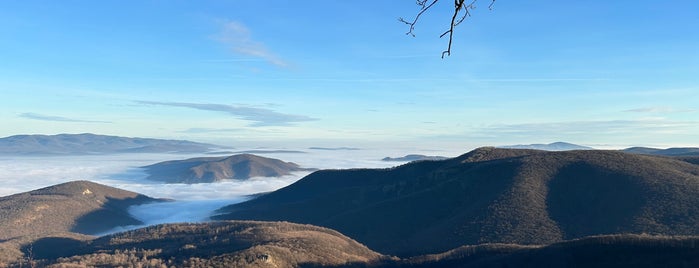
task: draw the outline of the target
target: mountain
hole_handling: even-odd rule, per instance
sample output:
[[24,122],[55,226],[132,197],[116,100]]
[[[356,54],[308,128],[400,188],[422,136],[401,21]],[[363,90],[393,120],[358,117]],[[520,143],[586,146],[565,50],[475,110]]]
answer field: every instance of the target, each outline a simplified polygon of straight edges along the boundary
[[337,230],[382,253],[403,256],[442,252],[464,245],[488,243],[547,244],[594,235],[626,233],[643,233],[673,235],[699,235],[699,166],[671,158],[631,154],[615,151],[589,150],[554,152],[534,150],[502,149],[489,147],[478,149],[449,160],[414,162],[388,169],[323,170],[315,172],[289,186],[249,201],[222,208],[214,219],[279,220],[318,225]]
[[213,149],[221,148],[221,146],[214,145],[181,140],[168,140],[141,138],[132,138],[100,135],[86,133],[82,134],[35,135],[19,135],[2,138],[0,138],[0,154],[31,155],[107,154],[114,153],[194,153],[207,152]]
[[401,162],[408,161],[406,162],[417,161],[421,161],[428,160],[432,161],[437,160],[442,160],[447,159],[447,157],[437,156],[429,156],[417,154],[411,154],[401,157],[391,158],[393,157],[386,157],[381,160],[384,161],[392,161]]
[[581,150],[593,150],[594,148],[563,142],[553,142],[555,143],[543,144],[539,144],[517,145],[513,145],[499,146],[499,148],[514,149],[530,149],[550,151],[558,151]]
[[694,147],[678,148],[673,148],[661,149],[645,147],[630,147],[632,148],[623,149],[622,151],[630,153],[641,154],[655,155],[670,156],[699,156],[699,148]]
[[183,160],[167,161],[143,167],[149,175],[147,179],[162,181],[169,183],[205,183],[226,180],[243,180],[255,177],[277,177],[286,175],[296,171],[309,171],[313,169],[300,168],[297,164],[289,162],[284,162],[277,159],[262,157],[250,154],[239,154],[237,155],[222,157],[212,157],[194,158]]
[[[36,241],[33,246],[33,254],[41,266],[56,267],[108,267],[159,267],[163,264],[167,267],[297,267],[311,264],[317,266],[335,266],[350,263],[371,263],[384,257],[349,238],[335,231],[326,228],[282,222],[231,221],[194,224],[172,224],[153,226],[137,230],[107,236],[82,244],[78,241],[47,239]],[[72,248],[62,252],[55,249]]]
[[0,241],[30,237],[41,237],[69,233],[74,233],[90,235],[100,233],[119,226],[137,225],[144,224],[130,215],[127,210],[128,206],[160,201],[143,195],[87,181],[73,181],[23,193],[8,196],[0,197]]

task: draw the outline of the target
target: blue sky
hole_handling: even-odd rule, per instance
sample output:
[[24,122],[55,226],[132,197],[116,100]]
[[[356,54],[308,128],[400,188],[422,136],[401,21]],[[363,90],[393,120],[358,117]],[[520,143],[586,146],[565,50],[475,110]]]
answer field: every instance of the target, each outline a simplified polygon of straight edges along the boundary
[[112,135],[186,139],[238,146],[398,146],[426,148],[471,148],[480,146],[564,141],[604,148],[635,146],[698,146],[699,116],[699,2],[686,0],[661,3],[654,1],[497,1],[491,11],[484,0],[455,32],[451,57],[440,58],[448,40],[438,38],[449,24],[451,2],[443,0],[422,18],[415,30],[416,38],[405,34],[409,27],[397,21],[399,16],[410,20],[419,10],[413,1],[276,1],[201,1],[27,1],[0,1],[0,137],[18,134],[96,133]]

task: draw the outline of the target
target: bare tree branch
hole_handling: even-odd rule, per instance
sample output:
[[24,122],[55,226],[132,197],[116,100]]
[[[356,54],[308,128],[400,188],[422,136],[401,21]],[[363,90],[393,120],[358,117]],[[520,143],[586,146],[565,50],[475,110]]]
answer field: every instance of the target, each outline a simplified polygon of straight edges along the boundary
[[[471,11],[477,7],[475,5],[478,0],[468,0],[470,1],[467,5],[465,0],[454,0],[454,10],[449,29],[440,35],[440,39],[448,34],[449,38],[448,45],[446,50],[442,52],[442,59],[445,55],[450,57],[453,38],[454,28],[463,22],[466,18],[471,16]],[[406,20],[401,17],[399,21],[409,25],[409,31],[405,34],[415,36],[414,31],[415,26],[422,15],[436,4],[440,0],[432,0],[428,5],[428,0],[416,0],[416,4],[420,7],[420,10],[413,20],[411,21]],[[491,11],[496,0],[492,0],[488,7]],[[463,15],[459,18],[459,13],[463,11]]]
[[429,5],[425,5],[428,0],[417,0],[416,4],[422,7],[421,8],[421,9],[412,22],[407,21],[401,17],[400,16],[399,21],[409,25],[410,27],[409,31],[405,34],[408,35],[412,35],[414,38],[415,34],[413,32],[415,24],[416,24],[422,14],[429,9],[440,0],[433,0]]

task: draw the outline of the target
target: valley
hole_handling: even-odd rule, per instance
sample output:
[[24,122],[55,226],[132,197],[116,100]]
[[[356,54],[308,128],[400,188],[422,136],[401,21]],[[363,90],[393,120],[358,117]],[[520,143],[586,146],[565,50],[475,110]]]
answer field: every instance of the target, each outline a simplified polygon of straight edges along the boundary
[[[582,263],[591,258],[597,260],[589,265],[604,267],[664,261],[671,257],[679,265],[698,263],[696,242],[699,200],[699,167],[687,160],[693,158],[644,155],[602,150],[552,151],[482,147],[453,158],[410,161],[388,167],[377,151],[356,163],[373,159],[378,166],[374,168],[326,169],[311,171],[275,188],[258,188],[252,184],[278,180],[280,174],[270,178],[189,184],[183,183],[165,184],[147,179],[147,173],[129,160],[130,172],[103,181],[112,185],[123,185],[130,189],[152,189],[147,196],[88,181],[74,181],[1,198],[3,235],[0,245],[0,261],[14,265],[31,262],[51,267],[62,267],[69,264],[87,267],[107,262],[111,265],[146,265],[267,267],[272,264],[283,267],[489,267],[500,265],[559,265],[563,263]],[[348,155],[344,150],[318,150],[316,166],[328,165],[327,157]],[[184,159],[176,154],[170,163],[227,160],[232,156]],[[284,154],[309,166],[308,154]],[[166,195],[168,186],[189,192],[176,195]],[[171,198],[177,196],[194,196],[200,190],[200,199]],[[284,163],[241,154],[245,158]],[[225,185],[232,187],[221,195],[216,193]],[[563,252],[583,252],[573,256]]]

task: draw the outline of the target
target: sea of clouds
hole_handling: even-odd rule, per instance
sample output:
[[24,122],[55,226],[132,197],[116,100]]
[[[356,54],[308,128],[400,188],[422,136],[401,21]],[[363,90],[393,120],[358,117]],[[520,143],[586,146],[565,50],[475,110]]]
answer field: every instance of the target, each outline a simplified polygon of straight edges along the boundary
[[[87,180],[143,194],[157,198],[167,198],[175,201],[142,205],[131,207],[129,211],[134,217],[149,225],[164,223],[183,222],[197,222],[206,221],[218,208],[247,200],[253,194],[273,191],[289,185],[311,173],[309,172],[297,172],[287,176],[268,178],[254,178],[243,181],[228,181],[212,183],[188,184],[165,184],[161,182],[146,180],[147,175],[141,167],[163,161],[185,159],[195,157],[210,157],[216,155],[192,154],[188,155],[178,154],[116,154],[110,155],[66,156],[0,156],[0,197],[37,189],[61,183],[77,180]],[[296,163],[305,168],[330,169],[365,168],[384,168],[404,163],[380,161],[385,156],[396,157],[411,153],[421,153],[414,151],[360,149],[362,150],[328,150],[306,149],[301,153],[266,153],[258,155]],[[113,230],[113,232],[136,228],[141,226],[129,226]]]

